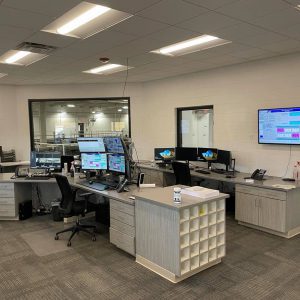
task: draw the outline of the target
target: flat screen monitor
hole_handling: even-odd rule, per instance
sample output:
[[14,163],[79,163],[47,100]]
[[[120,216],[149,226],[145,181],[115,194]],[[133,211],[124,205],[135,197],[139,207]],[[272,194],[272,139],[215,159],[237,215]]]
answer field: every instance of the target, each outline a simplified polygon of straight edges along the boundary
[[64,167],[64,164],[67,163],[68,172],[70,172],[71,166],[71,164],[74,160],[74,156],[70,156],[65,155],[61,156],[61,169],[65,168]]
[[300,107],[295,107],[291,108],[285,108],[263,109],[258,110],[258,143],[263,144],[277,144],[296,145],[300,145]]
[[30,167],[33,168],[48,169],[55,170],[59,170],[61,167],[61,153],[57,152],[42,152],[32,151],[31,154],[30,163]]
[[104,142],[102,137],[98,137],[94,138],[90,137],[85,137],[81,138],[78,138],[77,140],[79,148],[79,151],[85,153],[94,152],[105,152],[105,147]]
[[81,168],[84,170],[106,170],[107,168],[107,154],[105,153],[81,153]]
[[203,161],[216,161],[218,157],[218,149],[212,148],[198,148],[198,159],[196,160]]
[[230,151],[222,150],[218,149],[217,160],[214,162],[218,163],[223,164],[227,166],[230,166],[231,164],[231,153]]
[[197,161],[197,148],[195,147],[176,147],[175,150],[175,154],[176,160]]
[[106,149],[108,153],[124,153],[124,148],[123,143],[121,137],[104,137],[104,142],[106,146]]
[[125,156],[122,154],[108,154],[108,170],[111,171],[120,173],[125,174],[126,169],[125,160]]
[[174,160],[175,158],[175,148],[154,148],[154,159],[156,160],[160,160],[167,161]]

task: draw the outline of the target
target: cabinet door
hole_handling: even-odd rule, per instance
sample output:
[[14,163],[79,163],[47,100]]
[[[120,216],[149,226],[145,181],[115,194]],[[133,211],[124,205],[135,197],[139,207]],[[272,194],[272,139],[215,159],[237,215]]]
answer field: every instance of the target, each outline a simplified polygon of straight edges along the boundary
[[236,192],[236,201],[235,218],[240,221],[245,222],[256,225],[258,225],[258,215],[259,215],[258,211],[258,207],[259,197],[254,195],[247,194],[239,192]]
[[269,198],[265,198],[261,197],[259,203],[260,201],[259,216],[259,226],[260,226],[281,232],[285,232],[286,230],[286,201],[283,201]]

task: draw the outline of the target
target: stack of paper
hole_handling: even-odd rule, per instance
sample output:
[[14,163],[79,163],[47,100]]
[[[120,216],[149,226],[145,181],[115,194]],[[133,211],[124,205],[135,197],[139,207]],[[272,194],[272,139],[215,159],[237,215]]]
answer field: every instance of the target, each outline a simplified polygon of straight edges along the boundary
[[219,191],[198,186],[194,186],[188,188],[182,189],[181,193],[184,194],[205,199],[208,198],[219,196]]

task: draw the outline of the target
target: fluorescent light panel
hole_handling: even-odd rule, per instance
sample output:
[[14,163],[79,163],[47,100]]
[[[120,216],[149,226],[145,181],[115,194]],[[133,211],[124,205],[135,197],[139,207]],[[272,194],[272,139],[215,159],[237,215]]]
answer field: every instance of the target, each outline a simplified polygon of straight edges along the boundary
[[43,54],[35,53],[27,51],[14,50],[10,50],[1,56],[0,57],[0,63],[6,64],[10,64],[22,66],[27,66],[48,56],[49,55]]
[[82,2],[66,13],[41,30],[42,31],[84,39],[110,27],[127,19],[133,16],[130,14],[115,10],[105,6],[93,4],[88,2]]
[[128,67],[123,65],[115,64],[107,64],[102,66],[101,66],[88,70],[82,72],[87,73],[100,75],[103,75],[110,74],[118,72],[127,70],[127,68],[130,69],[134,67]]
[[9,74],[1,73],[0,74],[0,78],[7,76]]
[[214,36],[208,35],[202,35],[198,37],[197,37],[181,42],[164,47],[150,52],[154,53],[169,56],[179,56],[195,52],[204,50],[210,48],[223,45],[229,43],[231,43],[231,41],[225,40]]

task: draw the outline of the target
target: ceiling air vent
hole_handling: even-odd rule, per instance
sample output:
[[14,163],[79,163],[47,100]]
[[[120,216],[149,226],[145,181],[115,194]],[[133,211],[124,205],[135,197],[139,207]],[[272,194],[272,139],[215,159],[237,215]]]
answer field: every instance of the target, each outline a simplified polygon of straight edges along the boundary
[[17,50],[28,51],[30,52],[42,54],[49,54],[55,50],[57,49],[57,47],[41,44],[36,43],[24,42],[20,44],[14,49]]

